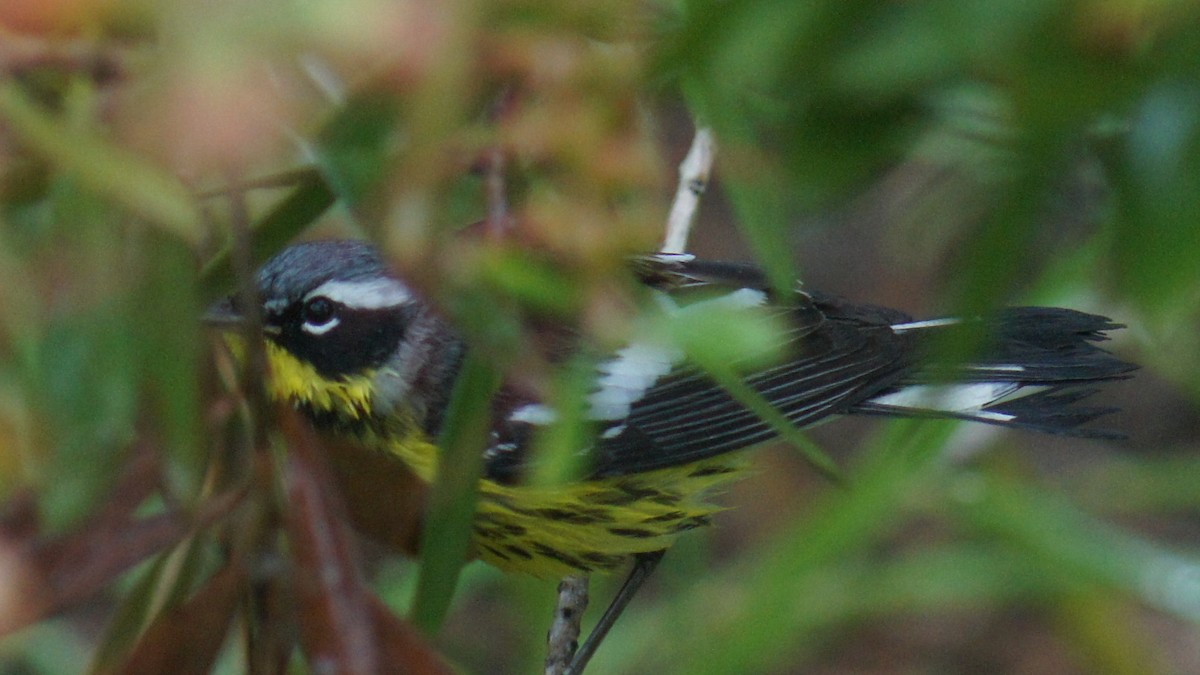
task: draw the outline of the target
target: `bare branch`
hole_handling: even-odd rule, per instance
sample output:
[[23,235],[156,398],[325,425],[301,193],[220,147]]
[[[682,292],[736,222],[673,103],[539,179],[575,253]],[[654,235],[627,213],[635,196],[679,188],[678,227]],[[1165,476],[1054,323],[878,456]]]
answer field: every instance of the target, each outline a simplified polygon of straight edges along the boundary
[[707,188],[716,152],[715,140],[710,127],[700,127],[696,131],[691,147],[679,168],[680,180],[668,219],[666,233],[660,252],[676,254],[685,252],[690,231],[699,207],[700,198]]
[[587,575],[571,575],[563,578],[558,587],[558,602],[553,622],[548,634],[548,653],[545,663],[545,675],[562,675],[571,662],[578,645],[578,639],[581,632],[581,622],[588,603],[588,587],[589,581]]
[[[485,196],[487,207],[487,214],[484,227],[486,234],[494,239],[501,240],[511,234],[513,223],[508,200],[507,173],[510,161],[510,150],[500,143],[484,149],[479,161],[485,180]],[[511,117],[518,104],[518,90],[516,86],[510,85],[505,87],[494,102],[489,115],[492,122],[500,126],[506,118]]]
[[[700,198],[706,190],[714,162],[716,147],[712,131],[706,126],[697,129],[688,153],[679,166],[680,180],[668,219],[661,253],[677,254],[686,252],[688,238],[699,206]],[[583,615],[588,603],[588,576],[565,576],[559,586],[559,595],[554,620],[548,635],[548,653],[545,665],[545,675],[562,675],[568,668],[577,649]]]

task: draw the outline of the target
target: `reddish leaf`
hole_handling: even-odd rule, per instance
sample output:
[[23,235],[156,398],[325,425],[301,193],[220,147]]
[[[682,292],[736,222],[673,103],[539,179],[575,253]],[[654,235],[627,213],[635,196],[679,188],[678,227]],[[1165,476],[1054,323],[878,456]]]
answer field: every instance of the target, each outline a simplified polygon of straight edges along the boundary
[[38,532],[35,510],[29,497],[17,496],[7,507],[0,529],[0,636],[14,631],[93,595],[130,567],[181,540],[184,536],[224,515],[243,495],[234,493],[210,500],[194,519],[178,513],[171,513],[135,520],[132,513],[159,486],[159,468],[156,458],[143,447],[126,466],[99,513],[70,534],[43,538]]
[[225,638],[245,584],[245,574],[241,565],[229,565],[215,575],[183,605],[166,611],[148,628],[121,671],[127,675],[202,675],[208,672]]
[[341,497],[345,502],[354,530],[398,552],[413,556],[418,553],[429,484],[416,477],[403,463],[352,440],[342,441],[322,439],[323,453],[328,459]]
[[347,509],[334,485],[332,472],[310,427],[291,409],[280,412],[280,425],[290,449],[286,473],[288,504],[287,526],[295,561],[295,598],[302,645],[314,667],[340,673],[404,673],[414,675],[449,675],[452,671],[415,628],[393,615],[364,585],[352,533],[348,528]]
[[0,540],[0,579],[4,580],[0,592],[0,635],[6,634],[45,617],[95,593],[123,571],[154,553],[178,541],[190,530],[189,523],[176,514],[168,514],[131,522],[91,522],[76,532],[50,540]]
[[280,409],[279,422],[290,449],[285,472],[288,508],[286,524],[294,556],[295,569],[294,588],[302,645],[314,669],[331,672],[368,675],[380,672],[369,608],[369,597],[364,588],[352,539],[347,527],[345,508],[335,490],[329,470],[317,447],[318,441],[312,429],[291,409]]
[[374,596],[370,596],[369,600],[372,620],[374,624],[379,653],[384,666],[383,672],[404,673],[411,675],[450,675],[454,672],[434,649],[428,643],[423,633],[410,623],[402,620],[393,614],[384,603]]
[[0,534],[0,635],[6,634],[45,617],[95,593],[127,568],[182,538],[189,530],[189,523],[179,514],[167,514],[135,521],[131,514],[159,485],[159,468],[155,455],[142,445],[128,463],[98,514],[73,532],[50,538],[40,537],[33,501],[27,496],[18,496],[7,505]]

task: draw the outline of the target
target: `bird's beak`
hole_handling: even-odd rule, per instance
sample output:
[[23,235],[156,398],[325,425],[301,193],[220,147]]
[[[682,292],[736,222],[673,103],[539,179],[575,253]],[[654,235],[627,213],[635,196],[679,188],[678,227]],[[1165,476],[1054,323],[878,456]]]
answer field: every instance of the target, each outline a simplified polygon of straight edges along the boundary
[[[245,330],[247,323],[247,317],[235,305],[233,296],[229,296],[211,305],[202,317],[202,323],[212,328],[227,332],[236,332]],[[261,331],[267,335],[278,335],[280,331],[279,327],[268,324],[264,324]]]
[[227,331],[233,331],[242,328],[245,323],[245,317],[235,306],[232,297],[226,297],[210,306],[202,318],[202,322],[209,327]]

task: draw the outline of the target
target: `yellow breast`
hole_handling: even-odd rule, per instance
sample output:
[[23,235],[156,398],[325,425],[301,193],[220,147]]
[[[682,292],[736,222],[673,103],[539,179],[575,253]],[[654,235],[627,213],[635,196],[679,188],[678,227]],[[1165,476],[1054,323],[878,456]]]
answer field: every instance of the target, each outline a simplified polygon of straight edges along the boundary
[[[623,565],[631,555],[666,549],[681,532],[707,524],[718,507],[704,501],[706,496],[743,473],[745,463],[740,455],[727,455],[677,467],[550,487],[508,485],[485,479],[481,481],[479,506],[473,526],[475,553],[482,559],[502,569],[551,578],[571,573],[613,570]],[[328,430],[402,460],[426,484],[436,478],[439,455],[437,447],[418,425],[398,409],[381,416],[374,406],[374,372],[337,379],[326,378],[276,345],[268,343],[267,352],[270,374],[267,390],[272,399],[291,402],[319,414],[328,412],[347,421]]]
[[266,342],[266,354],[270,371],[267,387],[267,394],[275,400],[289,401],[306,406],[318,412],[330,412],[356,420],[372,412],[374,370],[359,375],[331,378],[320,375],[314,367],[295,358],[285,349],[271,342]]
[[740,453],[644,473],[587,481],[550,488],[502,485],[486,480],[482,482],[479,508],[474,525],[474,542],[480,558],[502,569],[525,572],[545,579],[581,572],[609,572],[622,566],[631,555],[667,549],[680,533],[708,524],[719,508],[704,499],[743,474],[747,465]]
[[[274,400],[290,402],[316,413],[329,413],[346,422],[333,431],[354,436],[365,446],[375,448],[398,457],[423,481],[432,482],[437,475],[438,449],[411,416],[399,409],[389,411],[384,415],[374,414],[375,370],[358,375],[333,378],[324,377],[312,366],[297,359],[283,348],[268,342],[266,352],[270,372],[267,384],[267,394]],[[372,424],[354,424],[371,417]]]

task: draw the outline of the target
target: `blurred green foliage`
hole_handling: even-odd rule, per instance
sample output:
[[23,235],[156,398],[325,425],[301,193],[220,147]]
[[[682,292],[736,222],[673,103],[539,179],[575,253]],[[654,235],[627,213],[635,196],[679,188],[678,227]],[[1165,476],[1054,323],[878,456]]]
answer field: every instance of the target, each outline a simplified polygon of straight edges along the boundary
[[[906,422],[817,436],[838,458],[845,484],[834,488],[781,452],[764,453],[772,468],[729,497],[729,518],[681,543],[599,652],[593,672],[787,672],[876,660],[895,670],[1021,671],[1021,656],[1001,656],[996,644],[1047,656],[1067,672],[1166,673],[1200,669],[1187,645],[1200,619],[1200,545],[1188,524],[1199,507],[1200,299],[1200,5],[1186,0],[614,1],[578,5],[514,1],[352,0],[331,4],[17,0],[0,7],[0,489],[8,500],[35,495],[41,537],[70,532],[102,508],[137,446],[153,448],[165,477],[142,512],[198,511],[221,488],[249,483],[239,407],[221,392],[235,379],[197,320],[203,306],[237,287],[233,233],[248,228],[256,263],[299,236],[368,236],[461,327],[491,367],[549,393],[562,411],[579,410],[591,356],[557,367],[525,329],[532,322],[558,321],[593,338],[598,355],[646,327],[670,336],[718,377],[732,355],[769,347],[771,331],[753,320],[665,319],[644,308],[625,273],[627,255],[656,247],[689,118],[716,130],[720,187],[703,202],[697,252],[758,260],[778,288],[859,261],[870,272],[848,281],[905,309],[976,312],[1012,302],[1062,304],[1107,314],[1127,324],[1113,348],[1147,368],[1105,400],[1132,411],[1109,422],[1134,438],[1123,444],[982,434],[941,422]],[[419,568],[390,559],[375,562],[378,594],[432,629],[451,608],[436,645],[468,672],[529,672],[539,667],[554,585],[466,567],[452,542]],[[98,591],[94,603],[4,639],[0,670],[41,674],[112,666],[164,604],[184,598],[216,569],[254,516],[239,512]],[[566,458],[586,431],[567,416],[544,440],[548,483],[578,471]],[[463,528],[473,466],[440,484],[445,531]],[[914,618],[942,622],[923,648],[899,649]],[[219,662],[226,673],[241,671],[245,637],[232,636]],[[238,223],[225,195],[243,189],[253,222]],[[25,542],[11,523],[0,532],[0,550]],[[1051,637],[1025,645],[1024,623]],[[495,222],[497,175],[507,223]],[[900,637],[873,651],[880,634]]]

